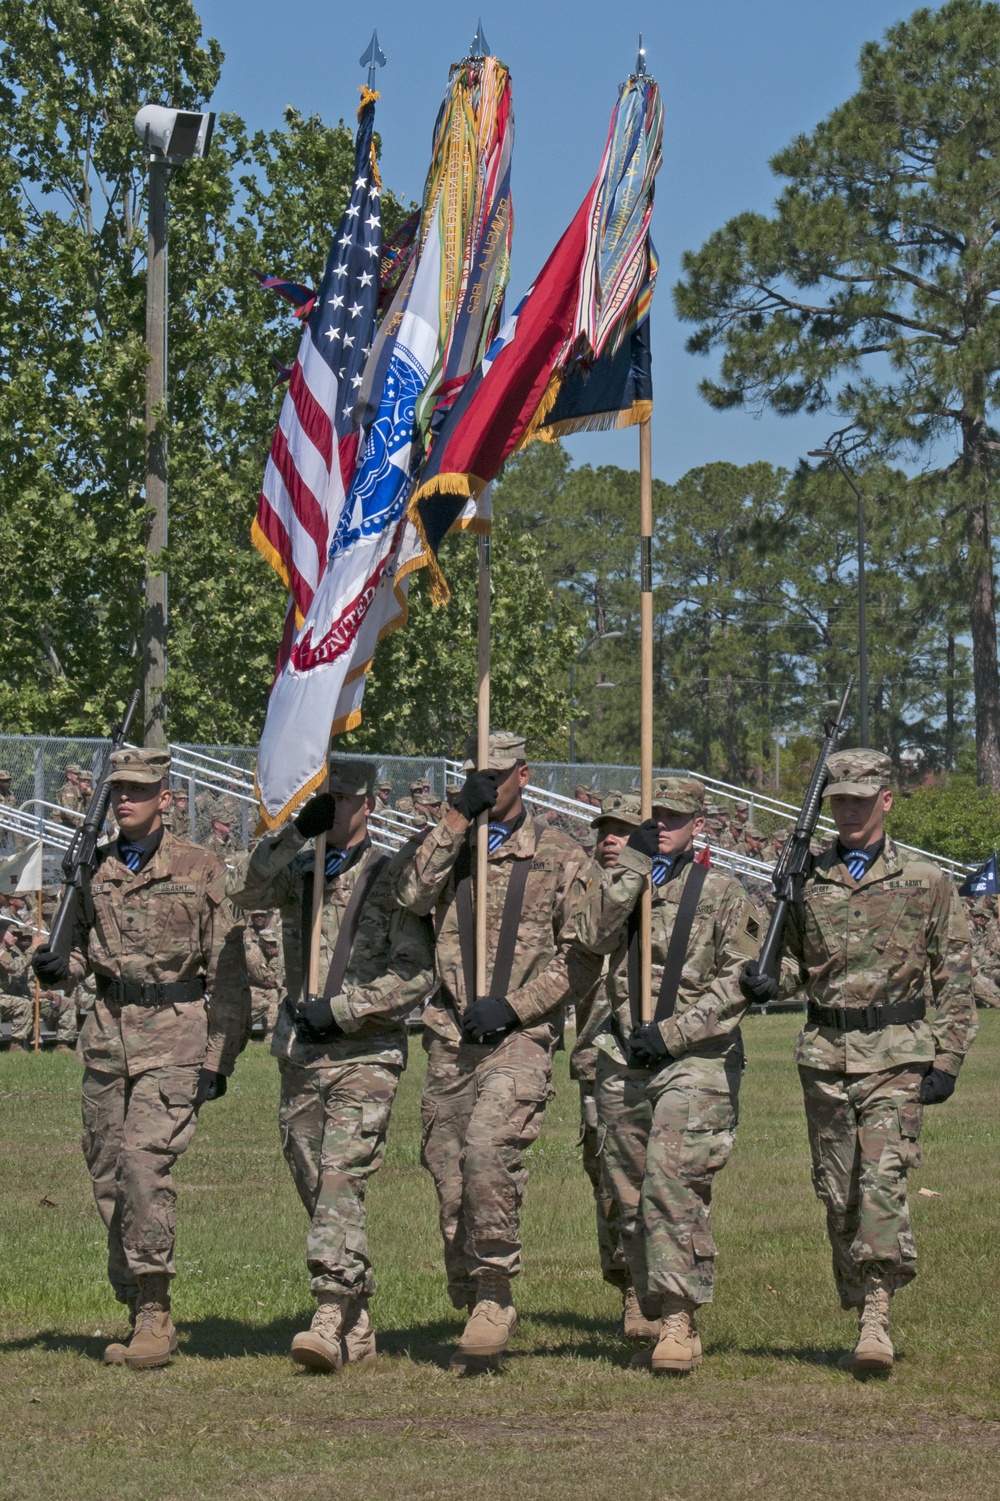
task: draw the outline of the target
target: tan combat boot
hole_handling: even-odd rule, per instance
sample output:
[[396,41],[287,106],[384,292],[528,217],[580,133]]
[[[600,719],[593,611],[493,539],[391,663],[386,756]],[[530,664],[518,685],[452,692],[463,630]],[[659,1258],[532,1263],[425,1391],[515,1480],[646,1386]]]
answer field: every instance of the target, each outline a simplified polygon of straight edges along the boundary
[[493,1361],[504,1353],[517,1326],[517,1314],[512,1304],[509,1278],[491,1273],[477,1278],[477,1297],[451,1365],[452,1369],[462,1370],[480,1363]]
[[702,1363],[702,1355],[700,1337],[694,1323],[694,1305],[688,1301],[672,1294],[662,1294],[662,1309],[661,1332],[650,1362],[652,1371],[682,1373],[690,1372]]
[[871,1276],[866,1279],[864,1305],[860,1317],[858,1341],[853,1353],[853,1368],[860,1372],[887,1372],[892,1369],[894,1354],[893,1346],[889,1337],[889,1290],[884,1280],[878,1277]]
[[124,1356],[124,1364],[132,1369],[149,1369],[166,1366],[177,1349],[176,1332],[170,1315],[169,1278],[164,1274],[145,1275],[139,1278],[138,1308],[134,1330]]
[[354,1313],[343,1333],[342,1341],[345,1363],[357,1365],[370,1365],[375,1363],[377,1357],[375,1332],[369,1316],[367,1298],[363,1296],[356,1300]]
[[[105,1348],[103,1355],[103,1363],[111,1365],[124,1365],[128,1346],[126,1342],[113,1342]],[[129,1339],[134,1332],[138,1308],[138,1290],[136,1289],[127,1293],[124,1301],[128,1309],[129,1323]]]
[[626,1340],[648,1342],[658,1340],[661,1332],[661,1319],[647,1319],[643,1313],[634,1287],[630,1286],[623,1291],[622,1335]]
[[309,1330],[295,1335],[291,1347],[291,1356],[296,1363],[313,1370],[339,1371],[343,1363],[342,1338],[344,1331],[349,1300],[334,1292],[323,1291],[318,1294],[318,1305]]

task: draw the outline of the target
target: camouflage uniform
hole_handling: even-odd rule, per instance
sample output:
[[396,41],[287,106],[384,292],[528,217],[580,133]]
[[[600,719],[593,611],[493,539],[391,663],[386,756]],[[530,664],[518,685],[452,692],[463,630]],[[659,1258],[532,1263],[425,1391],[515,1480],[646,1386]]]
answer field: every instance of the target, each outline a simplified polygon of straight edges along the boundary
[[[908,1169],[920,1166],[921,1082],[930,1065],[955,1076],[976,1032],[968,926],[957,893],[942,871],[927,859],[905,856],[888,837],[881,852],[858,882],[848,872],[835,841],[814,859],[801,906],[792,908],[785,943],[801,970],[811,1014],[794,1050],[804,1093],[815,1191],[826,1209],[836,1285],[844,1309],[863,1305],[866,1277],[880,1278],[891,1288],[902,1286],[916,1274],[916,1253],[906,1196]],[[890,758],[874,751],[844,750],[830,756],[827,794],[866,795],[889,783]],[[877,1009],[863,1028],[818,1024],[813,1008],[875,1008],[911,1003],[917,1008],[911,1020],[880,1026]],[[918,1019],[925,974],[929,977],[932,1009],[928,1019]]]
[[[594,1040],[598,1051],[596,1093],[599,1124],[605,1130],[604,1158],[620,1207],[621,1240],[630,1275],[647,1317],[657,1317],[664,1294],[698,1305],[712,1300],[715,1249],[710,1218],[712,1179],[731,1154],[744,1056],[739,1024],[746,1007],[736,982],[743,963],[758,952],[761,932],[758,917],[737,881],[711,871],[706,877],[692,927],[673,1014],[659,1025],[671,1057],[655,1071],[628,1067],[624,1043],[633,1025],[627,975],[628,921],[650,876],[651,860],[626,845],[614,867],[592,875],[587,900],[578,917],[580,943],[593,953],[610,955],[607,983],[610,1016]],[[694,865],[680,856],[666,882],[652,891],[653,996],[657,996],[679,902]],[[682,812],[700,810],[704,792],[700,783],[667,777],[654,784],[654,806]]]
[[54,801],[62,810],[57,816],[59,822],[68,827],[75,829],[81,825],[86,808],[79,785],[69,780],[69,773],[78,778],[82,773],[82,768],[75,763],[70,763],[64,770],[65,780],[57,792]]
[[[11,1023],[11,1040],[29,1048],[34,1043],[34,1023],[35,977],[30,964],[30,949],[16,944],[13,948],[0,950],[0,1019]],[[78,1032],[75,1007],[70,999],[57,990],[41,987],[39,997],[39,1021],[55,1030],[57,1044],[64,1049],[75,1045]]]
[[[433,942],[424,922],[398,909],[394,900],[395,880],[408,846],[381,869],[363,906],[342,992],[331,999],[333,1017],[345,1035],[318,1044],[299,1039],[292,1013],[306,990],[314,853],[292,823],[276,835],[263,838],[251,856],[241,858],[227,880],[230,896],[245,910],[280,908],[288,999],[279,1012],[270,1050],[279,1061],[281,1081],[279,1120],[283,1152],[310,1220],[306,1252],[313,1294],[334,1293],[347,1297],[374,1293],[375,1285],[365,1229],[365,1195],[368,1182],[382,1164],[391,1109],[406,1058],[405,1016],[425,997],[433,982]],[[348,865],[325,884],[319,978],[325,982],[347,903],[366,866],[370,845],[364,840]],[[368,782],[370,769],[360,763],[332,762],[330,790],[350,793],[351,778],[360,776],[362,789]]]
[[[507,998],[521,1024],[494,1047],[464,1043],[458,1020],[468,1006],[456,906],[456,862],[467,849],[473,876],[475,865],[475,829],[458,834],[445,818],[429,833],[401,871],[398,889],[400,904],[419,915],[433,914],[440,990],[424,1011],[424,1045],[429,1060],[422,1102],[422,1162],[434,1178],[438,1196],[449,1294],[456,1309],[469,1305],[480,1278],[511,1278],[521,1269],[520,1210],[528,1175],[522,1155],[538,1136],[551,1087],[551,1057],[563,1030],[563,1007],[588,995],[599,975],[601,965],[571,948],[573,910],[583,893],[586,862],[580,847],[560,831],[527,818],[489,857],[487,968],[492,973],[508,884],[515,859],[531,859]],[[523,760],[524,738],[493,732],[489,766],[503,771]]]
[[[620,1242],[619,1207],[612,1183],[603,1165],[603,1140],[605,1134],[599,1123],[595,1091],[598,1054],[595,1038],[606,1026],[610,1013],[606,982],[603,976],[589,995],[578,1002],[575,1009],[576,1039],[570,1058],[570,1075],[578,1084],[580,1096],[580,1131],[578,1144],[582,1147],[583,1166],[592,1185],[595,1202],[599,1256],[603,1277],[609,1284],[624,1289],[629,1285],[629,1276]],[[611,819],[636,827],[640,822],[638,798],[613,790],[602,802],[601,813],[591,822],[592,842],[596,845],[602,820]]]
[[232,864],[242,848],[238,840],[228,828],[224,833],[216,833],[214,826],[210,826],[209,831],[201,842],[203,848],[219,856],[226,865]]
[[[280,935],[275,929],[257,929],[247,926],[244,937],[248,977],[251,989],[251,1022],[263,1024],[265,1035],[273,1033],[284,992],[284,967],[280,947]],[[271,953],[264,952],[263,943],[272,945]]]
[[991,941],[992,935],[990,929],[993,906],[992,899],[987,897],[982,906],[976,897],[967,897],[963,899],[969,923],[973,961],[973,993],[977,1005],[992,1008],[1000,1006],[1000,993],[996,981],[997,975],[996,958]]
[[[82,905],[73,936],[69,979],[79,985],[90,971],[96,976],[97,995],[80,1034],[76,1053],[83,1066],[83,1146],[99,1211],[108,1229],[108,1276],[120,1302],[134,1295],[140,1277],[174,1274],[176,1195],[170,1172],[174,1162],[189,1146],[197,1123],[194,1102],[201,1068],[229,1075],[249,1030],[243,992],[221,983],[233,919],[224,898],[224,871],[218,858],[164,831],[158,849],[137,874],[119,858],[117,844],[100,846],[88,903]],[[170,762],[166,752],[125,750],[112,754],[112,782],[165,779]],[[203,987],[206,996],[148,1005],[116,1000],[114,982],[185,984],[193,993]]]
[[30,966],[30,953],[15,942],[13,946],[0,948],[0,1020],[11,1023],[11,1041],[24,1045],[32,1038],[33,1005],[30,997],[33,993],[33,978]]

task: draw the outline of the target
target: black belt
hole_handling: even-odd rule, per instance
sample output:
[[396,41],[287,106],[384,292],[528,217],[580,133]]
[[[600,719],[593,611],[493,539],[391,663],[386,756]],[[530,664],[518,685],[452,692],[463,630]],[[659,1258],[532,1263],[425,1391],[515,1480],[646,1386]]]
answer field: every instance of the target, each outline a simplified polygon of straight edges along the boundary
[[826,1007],[810,1001],[807,1007],[808,1024],[845,1031],[877,1032],[888,1026],[903,1024],[924,1019],[926,1012],[926,1003],[922,996],[914,1000],[896,1003],[875,1003],[865,1007]]
[[195,1002],[203,999],[205,992],[204,983],[200,980],[196,981],[168,983],[158,982],[125,981],[98,974],[96,980],[97,995],[102,999],[111,1001],[119,1005],[133,1005],[152,1008],[161,1006]]

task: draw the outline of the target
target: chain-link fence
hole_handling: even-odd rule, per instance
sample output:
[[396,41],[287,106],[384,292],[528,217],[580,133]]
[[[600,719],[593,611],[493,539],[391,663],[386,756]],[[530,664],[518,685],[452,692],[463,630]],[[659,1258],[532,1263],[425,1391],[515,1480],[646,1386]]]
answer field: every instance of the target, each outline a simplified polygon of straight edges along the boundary
[[[257,748],[253,746],[176,744],[171,745],[173,806],[169,821],[176,832],[200,842],[214,840],[217,845],[247,848],[257,823],[253,779]],[[0,855],[10,853],[22,839],[29,819],[46,838],[46,865],[56,862],[74,822],[57,800],[66,783],[66,770],[74,763],[92,776],[101,768],[108,742],[94,739],[0,735],[0,768],[10,772],[10,804],[21,812],[19,821],[0,806]],[[578,819],[586,818],[586,801],[596,802],[613,790],[627,791],[638,787],[639,767],[632,765],[531,762],[531,788],[541,803],[569,800],[560,810]],[[413,783],[429,783],[431,793],[441,798],[462,779],[461,764],[443,757],[405,757],[368,754],[363,758],[374,763],[378,780],[389,784],[389,809],[410,796]],[[768,794],[738,787],[684,768],[655,768],[655,775],[697,775],[706,785],[709,795],[723,813],[730,813],[736,801],[748,803],[750,821],[767,834],[788,831],[799,809]],[[970,868],[935,855],[934,859],[959,876]],[[407,831],[401,823],[389,841],[397,844]],[[827,831],[833,827],[825,816],[820,822]]]

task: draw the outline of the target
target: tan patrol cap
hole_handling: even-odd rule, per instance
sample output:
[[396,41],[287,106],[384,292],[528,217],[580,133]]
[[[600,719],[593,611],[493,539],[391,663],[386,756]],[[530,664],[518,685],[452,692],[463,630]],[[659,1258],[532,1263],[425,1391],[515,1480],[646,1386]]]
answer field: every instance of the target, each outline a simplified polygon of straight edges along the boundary
[[64,768],[64,774],[72,773],[73,774],[79,776],[83,774],[83,769],[80,764],[74,762],[72,763],[68,763]]
[[[507,731],[496,730],[490,732],[488,765],[485,769],[503,771],[508,770],[526,759],[526,738]],[[465,771],[477,770],[478,737],[474,735],[468,738],[465,745],[465,761],[463,767]]]
[[698,780],[675,777],[661,777],[653,781],[651,802],[653,807],[672,812],[700,815],[704,812],[705,787]]
[[639,797],[619,791],[613,791],[603,799],[599,813],[591,822],[591,827],[596,828],[605,820],[616,820],[637,827],[642,823]]
[[744,801],[735,801],[733,805],[733,812],[737,814],[740,813],[744,813],[749,814],[749,804]]
[[744,837],[755,841],[766,842],[768,836],[755,825],[748,822],[744,827]]
[[387,780],[382,780],[377,783],[376,788],[377,791],[387,791],[391,793],[392,789],[392,783]]
[[0,781],[7,780],[5,781],[10,781],[12,776],[11,772],[5,768],[0,768]]
[[853,748],[835,751],[827,760],[828,781],[824,789],[824,796],[841,795],[868,797],[889,786],[892,774],[892,763],[888,754],[872,749]]
[[411,795],[418,795],[422,793],[430,791],[430,782],[426,777],[410,782],[409,789]]
[[373,763],[361,760],[339,760],[330,762],[328,792],[345,796],[356,796],[370,794],[374,786],[376,773]]
[[108,779],[111,786],[129,783],[152,785],[166,780],[169,776],[171,760],[169,751],[163,748],[149,747],[145,748],[128,748],[113,752],[110,757],[111,772]]

